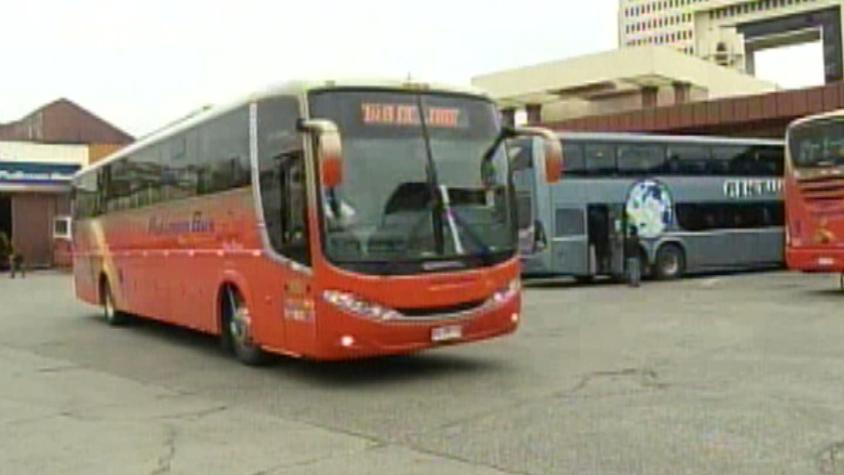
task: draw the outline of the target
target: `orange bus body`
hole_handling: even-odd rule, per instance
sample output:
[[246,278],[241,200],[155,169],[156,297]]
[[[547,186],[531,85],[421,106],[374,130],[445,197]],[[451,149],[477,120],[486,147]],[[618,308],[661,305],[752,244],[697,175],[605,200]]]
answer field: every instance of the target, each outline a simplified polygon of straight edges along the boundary
[[[260,349],[273,353],[318,360],[337,360],[410,353],[431,348],[488,339],[516,331],[521,313],[520,266],[517,255],[492,267],[401,276],[360,275],[334,266],[324,254],[320,234],[321,227],[316,198],[310,193],[307,216],[312,265],[307,267],[279,258],[265,243],[257,193],[252,185],[217,194],[190,198],[74,221],[74,280],[77,297],[90,304],[103,305],[106,287],[113,296],[117,310],[219,336],[222,331],[222,309],[226,288],[234,288],[243,296],[250,311],[252,340]],[[338,289],[399,312],[417,315],[392,321],[373,320],[353,315],[327,302],[324,292]],[[458,333],[442,340],[433,337],[435,330],[459,327]]]

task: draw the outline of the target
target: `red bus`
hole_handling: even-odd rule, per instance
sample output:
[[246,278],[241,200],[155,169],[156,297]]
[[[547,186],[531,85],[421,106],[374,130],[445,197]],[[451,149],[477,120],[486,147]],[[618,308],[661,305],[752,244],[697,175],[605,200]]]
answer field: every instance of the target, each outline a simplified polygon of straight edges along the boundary
[[802,119],[790,125],[787,136],[787,165],[785,183],[787,226],[786,243],[786,258],[789,268],[806,272],[844,273],[844,110]]
[[[486,339],[513,332],[519,324],[521,302],[515,196],[506,145],[507,139],[521,134],[554,137],[547,130],[503,128],[494,102],[474,90],[392,82],[357,83],[329,81],[290,84],[253,95],[227,107],[206,111],[159,132],[78,173],[74,180],[74,283],[79,299],[102,306],[107,322],[119,325],[130,315],[154,319],[217,335],[247,365],[261,362],[267,352],[323,360],[333,360],[414,352],[432,347]],[[563,158],[555,140],[549,140],[548,177],[559,179]]]

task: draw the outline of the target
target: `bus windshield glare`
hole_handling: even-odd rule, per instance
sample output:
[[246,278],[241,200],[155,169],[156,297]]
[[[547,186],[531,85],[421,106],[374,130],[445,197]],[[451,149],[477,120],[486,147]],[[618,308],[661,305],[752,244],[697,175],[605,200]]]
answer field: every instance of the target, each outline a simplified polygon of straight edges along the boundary
[[332,120],[339,126],[343,142],[343,182],[338,186],[321,192],[326,255],[338,265],[407,263],[443,260],[459,260],[468,263],[478,259],[483,263],[496,256],[504,260],[515,253],[516,235],[508,166],[504,145],[498,146],[501,129],[495,106],[487,100],[453,95],[375,91],[328,91],[311,94],[310,113],[312,117]]
[[844,121],[838,120],[829,120],[825,121],[814,122],[795,128],[790,134],[790,149],[792,161],[796,168],[808,168],[838,166],[844,165]]

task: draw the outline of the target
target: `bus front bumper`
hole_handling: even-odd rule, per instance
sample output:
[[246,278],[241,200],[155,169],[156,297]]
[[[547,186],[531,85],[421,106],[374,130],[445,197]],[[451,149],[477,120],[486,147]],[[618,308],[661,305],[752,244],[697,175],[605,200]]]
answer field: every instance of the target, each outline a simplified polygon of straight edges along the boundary
[[810,273],[844,273],[844,249],[820,248],[787,248],[786,253],[786,260],[789,269]]
[[518,296],[495,308],[480,308],[459,318],[431,319],[406,319],[399,321],[379,322],[348,315],[336,309],[325,307],[321,308],[319,335],[320,348],[318,360],[343,360],[413,353],[428,349],[456,345],[488,339],[512,333],[517,329],[521,319],[521,298]]

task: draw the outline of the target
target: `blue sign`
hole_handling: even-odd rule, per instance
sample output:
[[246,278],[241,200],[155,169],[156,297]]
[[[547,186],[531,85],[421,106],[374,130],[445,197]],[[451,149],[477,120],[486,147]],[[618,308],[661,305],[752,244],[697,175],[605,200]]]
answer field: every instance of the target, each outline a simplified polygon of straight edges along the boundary
[[0,161],[0,184],[31,185],[58,185],[69,184],[74,174],[80,170],[81,166],[72,164],[58,164],[31,162],[6,162]]

